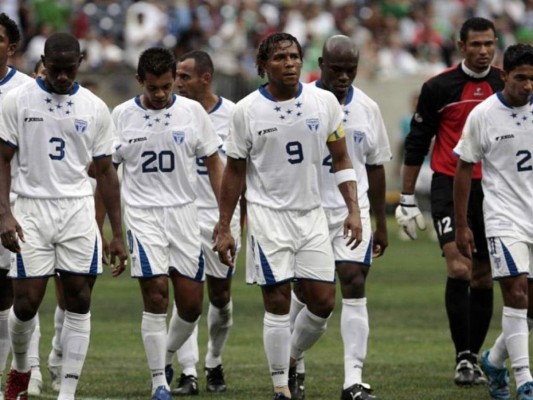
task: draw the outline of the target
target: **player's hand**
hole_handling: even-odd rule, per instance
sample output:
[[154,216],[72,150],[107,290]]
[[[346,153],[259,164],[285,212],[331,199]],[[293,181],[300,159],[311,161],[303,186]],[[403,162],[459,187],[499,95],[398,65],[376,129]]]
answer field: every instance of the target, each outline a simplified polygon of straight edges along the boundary
[[359,211],[355,211],[348,214],[344,222],[343,235],[345,239],[348,239],[346,244],[352,251],[361,243],[362,239],[362,225],[360,217]]
[[455,230],[456,240],[456,244],[459,251],[462,255],[469,259],[472,259],[472,253],[475,253],[477,251],[474,240],[473,233],[469,227],[457,228],[457,226]]
[[418,207],[414,194],[401,194],[400,199],[400,204],[396,207],[395,215],[397,222],[400,225],[411,240],[417,239],[417,233],[416,229],[425,230],[426,226],[424,217]]
[[384,254],[385,250],[388,246],[388,235],[386,229],[376,229],[373,234],[372,243],[372,257],[375,258],[382,256]]
[[114,237],[111,241],[109,245],[110,251],[109,250],[110,258],[110,264],[113,277],[117,277],[125,270],[127,258],[127,255],[122,237]]
[[230,267],[230,268],[234,268],[234,266],[236,251],[235,241],[230,231],[229,227],[221,229],[218,223],[215,227],[213,234],[213,239],[215,243],[213,250],[218,252],[219,258],[222,263]]
[[0,234],[2,245],[7,249],[15,253],[20,253],[20,248],[19,239],[23,242],[25,242],[24,235],[21,227],[17,221],[14,217],[10,211],[0,218]]

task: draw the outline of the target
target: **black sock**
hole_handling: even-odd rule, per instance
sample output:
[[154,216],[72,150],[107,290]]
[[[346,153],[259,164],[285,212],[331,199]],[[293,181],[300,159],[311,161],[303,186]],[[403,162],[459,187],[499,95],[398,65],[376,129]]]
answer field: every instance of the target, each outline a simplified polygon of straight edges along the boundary
[[445,304],[448,317],[451,336],[455,346],[456,354],[467,352],[470,350],[469,341],[469,310],[470,306],[469,295],[469,281],[458,279],[448,277],[445,292]]
[[473,354],[478,354],[485,339],[488,331],[493,311],[493,289],[478,289],[470,288],[470,349]]

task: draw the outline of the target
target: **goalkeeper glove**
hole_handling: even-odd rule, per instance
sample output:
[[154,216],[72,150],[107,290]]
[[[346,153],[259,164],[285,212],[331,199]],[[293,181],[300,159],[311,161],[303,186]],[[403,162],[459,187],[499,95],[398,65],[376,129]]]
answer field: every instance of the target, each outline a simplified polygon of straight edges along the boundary
[[400,198],[400,202],[395,211],[395,216],[398,224],[400,225],[411,240],[417,239],[416,227],[421,230],[425,230],[426,226],[424,217],[418,207],[414,194],[401,194]]

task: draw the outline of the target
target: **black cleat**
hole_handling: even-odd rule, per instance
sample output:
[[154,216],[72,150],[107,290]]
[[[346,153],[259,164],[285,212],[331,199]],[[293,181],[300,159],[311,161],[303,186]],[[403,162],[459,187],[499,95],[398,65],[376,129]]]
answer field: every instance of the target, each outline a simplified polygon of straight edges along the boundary
[[279,393],[275,393],[273,399],[274,400],[293,400],[289,398],[284,395],[285,394]]
[[376,396],[372,394],[372,390],[369,384],[363,383],[357,383],[346,389],[342,390],[341,395],[341,400],[380,400]]
[[488,381],[487,382],[487,378],[478,363],[473,363],[474,376],[473,383],[475,385],[487,385]]
[[300,400],[304,400],[305,398],[305,373],[297,373],[296,376],[297,385],[298,389],[298,395],[297,399]]
[[472,364],[468,359],[463,359],[457,363],[455,370],[454,381],[456,385],[461,386],[468,386],[474,384],[474,369]]
[[189,396],[198,395],[199,393],[198,380],[196,376],[190,375],[186,375],[182,373],[179,380],[177,387],[171,391],[172,395],[177,396]]
[[298,385],[297,378],[296,367],[290,367],[288,373],[288,385],[291,395],[291,399],[295,400],[299,399],[298,394]]
[[207,392],[215,393],[226,392],[227,388],[224,377],[223,368],[221,364],[213,368],[204,367],[206,378],[206,388]]

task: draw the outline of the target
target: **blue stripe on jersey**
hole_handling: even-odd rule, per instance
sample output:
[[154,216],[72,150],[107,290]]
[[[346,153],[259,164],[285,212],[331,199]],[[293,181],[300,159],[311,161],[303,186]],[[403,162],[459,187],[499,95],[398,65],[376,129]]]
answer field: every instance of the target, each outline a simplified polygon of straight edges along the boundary
[[98,270],[98,261],[99,253],[97,236],[95,239],[95,243],[94,247],[93,256],[90,267],[89,272],[91,274],[97,274]]
[[[343,105],[347,105],[350,104],[353,99],[354,93],[354,87],[352,86],[350,86],[348,93],[343,103]],[[326,90],[328,89],[324,89],[321,80],[317,80],[316,82],[315,80],[315,86],[324,90]]]
[[4,85],[5,84],[16,74],[17,70],[14,68],[10,66],[8,67],[11,68],[4,78],[1,80],[0,81],[0,85]]
[[194,279],[200,281],[202,280],[204,274],[205,262],[203,249],[202,248],[198,261],[198,270],[196,275]]
[[217,102],[213,108],[212,109],[208,114],[211,114],[215,112],[221,107],[223,100],[221,96],[218,96],[218,98]]
[[150,263],[148,259],[147,255],[142,245],[138,239],[136,239],[138,248],[139,256],[139,263],[140,261],[142,275],[145,277],[149,277],[153,276],[153,273],[151,269]]
[[259,243],[257,243],[257,248],[258,246],[260,260],[264,278],[267,285],[276,283],[275,279],[268,261]]
[[502,240],[500,238],[500,243],[502,247],[502,251],[511,276],[519,275],[518,274],[518,270],[514,260],[512,256],[507,248],[504,244]]
[[15,149],[19,148],[18,147],[17,145],[9,141],[7,141],[3,139],[0,138],[0,141],[11,147]]
[[[56,93],[51,90],[48,89],[43,79],[39,77],[38,76],[35,80],[40,88],[45,91],[49,93]],[[80,87],[79,83],[75,81],[72,88],[68,94],[71,95],[73,95],[77,93]]]
[[24,264],[22,256],[20,253],[17,253],[16,255],[17,269],[17,277],[20,278],[25,278],[26,276]]
[[[134,99],[135,104],[144,110],[148,110],[147,109],[142,103],[140,95],[137,95]],[[174,93],[170,102],[165,108],[167,109],[171,107],[175,102],[177,98],[177,97]]]
[[[266,86],[268,83],[261,85],[258,90],[263,96],[270,100],[274,102],[277,102],[278,100],[271,96],[271,94],[266,90]],[[296,98],[300,96],[302,92],[303,88],[303,86],[301,82],[299,82],[298,87],[297,93],[295,94],[294,98]]]
[[373,238],[374,237],[371,237],[369,243],[369,245],[367,249],[363,263],[367,265],[371,265],[372,257]]

